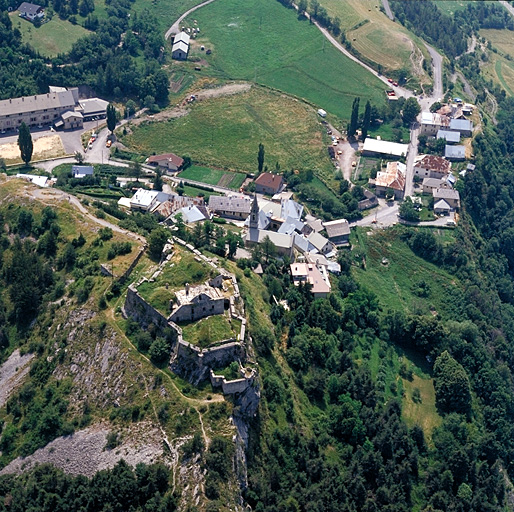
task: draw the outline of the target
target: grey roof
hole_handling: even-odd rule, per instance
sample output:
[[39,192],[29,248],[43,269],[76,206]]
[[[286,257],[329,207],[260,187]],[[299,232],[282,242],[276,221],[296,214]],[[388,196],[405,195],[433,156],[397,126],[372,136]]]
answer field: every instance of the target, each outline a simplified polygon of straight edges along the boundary
[[471,171],[475,170],[476,166],[473,164],[469,163],[466,168],[466,170]]
[[12,115],[22,113],[29,113],[38,111],[54,109],[73,109],[76,105],[73,95],[71,91],[63,91],[65,92],[49,93],[9,99],[0,101],[0,116]]
[[72,168],[72,174],[74,175],[78,174],[87,175],[93,175],[94,171],[93,166],[87,166],[73,165]]
[[28,3],[29,2],[24,2],[18,7],[18,11],[21,13],[25,13],[29,15],[35,15],[42,7],[36,4]]
[[304,253],[309,251],[313,247],[309,240],[303,236],[298,234],[294,234],[294,246],[299,250]]
[[285,234],[266,230],[250,229],[246,236],[246,240],[261,244],[267,236],[273,244],[278,248],[285,248],[290,249],[293,245],[293,236]]
[[439,188],[432,191],[434,199],[447,199],[460,201],[460,195],[458,191],[454,189],[450,188]]
[[216,196],[212,195],[209,199],[209,208],[214,211],[229,211],[237,213],[250,213],[252,205],[252,199],[247,196],[235,195],[224,197],[226,196]]
[[444,130],[439,130],[437,133],[437,139],[444,139],[448,142],[456,143],[460,142],[460,132],[455,132]]
[[80,100],[79,103],[82,108],[84,116],[95,114],[105,114],[109,102],[106,101],[99,98],[92,98],[90,99]]
[[67,118],[74,117],[83,118],[83,117],[82,113],[74,111],[68,111],[64,113],[63,113],[61,117],[64,119],[69,119]]
[[347,219],[339,219],[337,220],[323,223],[328,236],[330,238],[338,237],[350,234],[350,227]]
[[328,242],[329,242],[328,239],[323,236],[319,233],[317,232],[313,232],[308,238],[310,243],[319,251],[321,252]]
[[[269,226],[270,222],[270,218],[263,210],[259,210],[258,215],[258,229],[265,229]],[[245,225],[249,227],[250,221],[250,217],[249,215],[245,221]]]
[[434,210],[451,210],[451,208],[449,204],[443,199],[441,199],[435,203],[434,206]]
[[278,230],[278,233],[281,233],[290,235],[294,233],[295,233],[296,230],[294,225],[286,222],[282,224]]
[[424,178],[422,183],[423,187],[429,186],[428,187],[436,188],[440,186],[443,180],[436,178]]
[[460,131],[458,132],[467,131],[472,131],[473,127],[473,123],[469,120],[465,119],[451,119],[449,129],[453,131]]
[[445,157],[449,159],[464,159],[465,157],[465,146],[454,146],[446,145],[445,148]]

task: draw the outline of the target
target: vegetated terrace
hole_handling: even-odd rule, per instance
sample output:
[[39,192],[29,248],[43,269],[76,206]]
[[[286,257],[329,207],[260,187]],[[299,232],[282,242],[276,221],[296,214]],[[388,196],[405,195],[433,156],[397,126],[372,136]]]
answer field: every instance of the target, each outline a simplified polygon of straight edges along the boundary
[[213,315],[194,322],[179,324],[182,329],[184,340],[191,343],[199,346],[205,348],[214,343],[233,338],[237,339],[237,335],[240,333],[241,325],[241,320],[234,318],[230,318],[227,312],[221,315]]
[[[200,284],[215,276],[216,271],[205,263],[197,260],[194,254],[175,245],[173,256],[160,275],[152,282],[148,281],[143,283],[138,287],[138,291],[145,300],[158,310],[165,314],[169,314],[169,306],[170,300],[175,296],[173,292],[182,289],[187,282],[192,286]],[[149,279],[151,275],[145,276]]]
[[242,173],[226,172],[221,170],[193,165],[180,173],[179,176],[181,180],[190,180],[213,185],[221,186],[238,190],[241,186],[246,178],[246,175]]
[[313,169],[329,178],[333,178],[334,168],[329,158],[323,138],[323,131],[314,109],[303,103],[279,93],[259,87],[253,87],[249,92],[204,100],[193,105],[187,116],[165,122],[143,124],[132,128],[132,133],[121,137],[124,144],[133,150],[147,154],[168,152],[171,148],[178,154],[189,154],[194,161],[217,167],[252,172],[257,171],[257,155],[259,142],[265,145],[265,163],[272,170],[278,161],[282,169]]

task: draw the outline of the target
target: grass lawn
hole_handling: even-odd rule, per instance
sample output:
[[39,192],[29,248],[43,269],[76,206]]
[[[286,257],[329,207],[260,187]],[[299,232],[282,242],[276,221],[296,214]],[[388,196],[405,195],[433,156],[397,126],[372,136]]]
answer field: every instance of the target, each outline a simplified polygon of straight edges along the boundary
[[435,0],[434,2],[440,10],[449,15],[451,15],[460,10],[464,10],[469,3],[474,3],[474,0],[455,0],[451,1],[445,0]]
[[[265,164],[273,169],[277,161],[286,169],[311,169],[331,180],[334,173],[334,166],[330,160],[324,143],[322,127],[314,110],[304,103],[261,87],[253,87],[248,92],[204,100],[193,105],[188,115],[165,122],[150,123],[132,127],[132,133],[120,137],[125,145],[132,150],[146,154],[167,152],[171,146],[177,154],[189,154],[193,160],[211,166],[251,172],[257,171],[257,155],[259,142],[265,145]],[[228,184],[234,188],[240,186],[242,174]],[[197,177],[201,172],[205,175],[214,171],[202,171],[197,167],[193,172]],[[210,179],[213,184],[217,175],[213,173]],[[224,171],[216,171],[220,177]]]
[[203,197],[206,202],[210,196],[213,195],[221,195],[220,193],[207,191],[193,186],[188,185],[184,185],[184,195],[191,197]]
[[[410,139],[410,134],[409,129],[404,126],[401,126],[397,128],[394,128],[391,123],[384,123],[378,126],[374,126],[370,127],[368,133],[370,137],[375,138],[379,136],[384,140],[396,142],[400,142],[407,143]],[[397,141],[396,137],[396,133],[400,134],[402,140]]]
[[299,21],[295,11],[286,8],[274,0],[249,0],[242,2],[235,0],[219,0],[195,12],[192,16],[201,28],[201,37],[196,41],[213,50],[212,55],[202,57],[214,68],[213,73],[226,78],[252,80],[302,98],[342,118],[349,118],[352,101],[358,95],[365,100],[369,99],[375,104],[384,104],[383,84],[328,43],[319,30],[305,19]]
[[[144,299],[161,312],[165,314],[169,313],[169,302],[173,297],[173,291],[182,289],[187,282],[193,286],[204,282],[211,277],[213,269],[206,264],[195,260],[195,255],[189,251],[183,250],[175,245],[175,253],[170,262],[165,267],[162,273],[158,276],[154,282],[144,282],[139,286],[138,291]],[[151,274],[145,277],[151,277]]]
[[[366,269],[354,268],[354,275],[359,283],[375,293],[384,309],[399,310],[421,314],[431,314],[432,309],[443,315],[447,304],[447,297],[458,284],[454,278],[443,270],[415,255],[405,242],[401,241],[399,235],[403,228],[399,227],[375,232],[369,234],[364,230],[358,229],[352,242],[355,247],[366,252]],[[427,297],[419,297],[417,284],[423,281],[429,285],[429,292]],[[452,234],[444,230],[431,230],[444,243],[449,241]],[[382,264],[383,257],[389,261],[387,265]]]
[[[402,379],[403,386],[405,393],[402,402],[402,415],[408,426],[411,428],[416,424],[420,425],[425,433],[425,437],[430,445],[431,435],[434,429],[442,423],[442,419],[438,414],[435,403],[435,391],[432,379],[428,375],[421,376],[413,374],[412,380]],[[419,394],[414,391],[419,389]]]
[[191,180],[213,185],[217,185],[237,189],[241,186],[247,175],[240,173],[225,172],[219,169],[215,169],[193,165],[180,173],[179,177],[184,180]]
[[229,320],[228,316],[224,314],[222,315],[215,315],[207,317],[195,322],[180,325],[183,331],[184,340],[199,346],[205,348],[213,343],[232,338],[236,338],[239,333],[241,326],[241,322],[236,319]]
[[52,57],[69,52],[76,41],[90,32],[79,25],[74,25],[66,20],[62,20],[56,15],[47,23],[36,29],[32,23],[26,20],[19,18],[16,13],[10,16],[13,24],[13,29],[18,28],[22,35],[23,42],[29,45],[46,57]]

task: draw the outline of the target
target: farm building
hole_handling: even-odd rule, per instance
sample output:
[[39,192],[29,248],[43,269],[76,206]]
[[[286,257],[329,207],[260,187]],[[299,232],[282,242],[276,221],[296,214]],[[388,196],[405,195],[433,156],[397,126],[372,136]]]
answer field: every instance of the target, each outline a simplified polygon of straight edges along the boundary
[[256,186],[255,191],[258,193],[272,196],[278,193],[282,188],[284,184],[282,176],[275,174],[265,172],[258,176],[255,181]]
[[341,219],[328,222],[324,222],[323,225],[327,233],[328,238],[334,245],[339,246],[345,245],[349,244],[350,228],[348,220],[344,219]]
[[406,181],[406,165],[400,162],[388,162],[386,171],[378,171],[375,181],[376,191],[377,195],[385,195],[389,189],[393,191],[395,199],[399,199],[403,198]]
[[453,146],[449,145],[445,145],[445,158],[449,160],[458,161],[466,160],[465,159],[465,146],[461,145]]
[[172,48],[172,58],[176,60],[186,60],[189,50],[190,36],[185,32],[179,32],[174,38]]
[[149,211],[151,210],[160,203],[167,201],[169,197],[169,195],[163,192],[148,190],[140,188],[136,192],[130,200],[130,206],[132,210],[141,211]]
[[434,155],[419,155],[414,162],[414,174],[423,178],[437,178],[441,179],[449,174],[451,170],[451,163],[444,158]]
[[106,118],[106,112],[109,102],[99,98],[90,98],[77,101],[79,104],[76,109],[78,111],[83,115],[84,121],[88,121],[98,119],[102,119]]
[[176,221],[177,217],[175,217],[179,214],[181,215],[184,223],[187,224],[191,224],[209,219],[209,215],[205,207],[201,207],[194,205],[186,206],[176,211],[172,218]]
[[408,144],[403,144],[380,140],[369,138],[365,140],[362,152],[363,156],[395,157],[406,156],[408,151]]
[[28,20],[33,21],[38,18],[40,19],[44,17],[44,9],[40,5],[24,2],[18,6],[19,16]]
[[184,162],[182,158],[172,153],[167,154],[155,155],[149,157],[146,163],[152,166],[155,166],[169,172],[176,172],[181,169]]

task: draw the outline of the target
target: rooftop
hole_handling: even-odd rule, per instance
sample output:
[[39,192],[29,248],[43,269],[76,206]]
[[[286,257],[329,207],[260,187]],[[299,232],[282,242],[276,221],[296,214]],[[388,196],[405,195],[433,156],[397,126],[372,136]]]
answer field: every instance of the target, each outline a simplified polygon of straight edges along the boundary
[[173,42],[174,46],[177,42],[181,41],[186,44],[189,45],[190,41],[190,35],[183,31],[175,35]]
[[177,41],[179,42],[174,43],[172,47],[172,52],[174,52],[178,50],[180,50],[187,54],[190,46],[182,41]]
[[312,263],[295,263],[290,265],[291,273],[294,281],[298,284],[298,281],[304,280],[312,285],[312,292],[315,294],[328,294],[331,289],[329,282],[325,281],[320,271],[316,265]]
[[414,166],[426,169],[444,173],[449,173],[451,169],[451,164],[449,161],[442,157],[434,155],[419,155],[414,162]]
[[61,92],[41,94],[3,100],[0,101],[0,112],[2,116],[24,113],[29,113],[39,111],[46,109],[63,109],[68,108],[73,110],[76,103],[72,91],[67,90]]
[[183,164],[183,159],[180,157],[172,153],[167,153],[169,154],[154,155],[149,157],[147,161],[148,164],[163,162],[163,161],[168,162],[168,161],[179,167]]
[[82,112],[85,116],[92,115],[98,113],[105,113],[109,102],[106,101],[99,98],[91,98],[78,101],[81,106]]
[[408,144],[403,144],[392,142],[374,139],[367,137],[364,143],[363,152],[369,152],[378,153],[395,156],[405,156],[408,151]]
[[443,138],[444,139],[448,142],[456,143],[460,142],[460,132],[455,132],[444,130],[439,130],[437,133],[436,138],[439,139]]
[[265,172],[260,175],[255,179],[255,183],[261,186],[271,188],[278,191],[282,185],[283,181],[282,176],[270,173]]
[[453,146],[447,145],[445,147],[445,157],[449,159],[464,159],[465,157],[465,146],[461,145],[457,146]]
[[433,196],[435,200],[443,199],[460,200],[460,195],[458,191],[452,188],[445,187],[441,187],[433,190]]
[[239,195],[219,196],[210,195],[209,202],[209,208],[214,211],[229,211],[239,213],[248,213],[249,215],[252,205],[252,198],[245,195],[237,194]]
[[388,162],[386,170],[377,172],[375,183],[377,187],[383,187],[395,190],[403,191],[405,187],[406,177],[406,165],[400,162]]
[[131,199],[131,206],[139,207],[148,208],[157,197],[159,192],[150,190],[139,188]]
[[451,119],[449,128],[451,129],[449,130],[462,131],[472,131],[473,129],[473,124],[470,120],[464,119]]
[[328,237],[330,238],[342,236],[350,234],[350,229],[348,220],[344,219],[341,219],[328,222],[324,222],[323,225],[327,232]]

